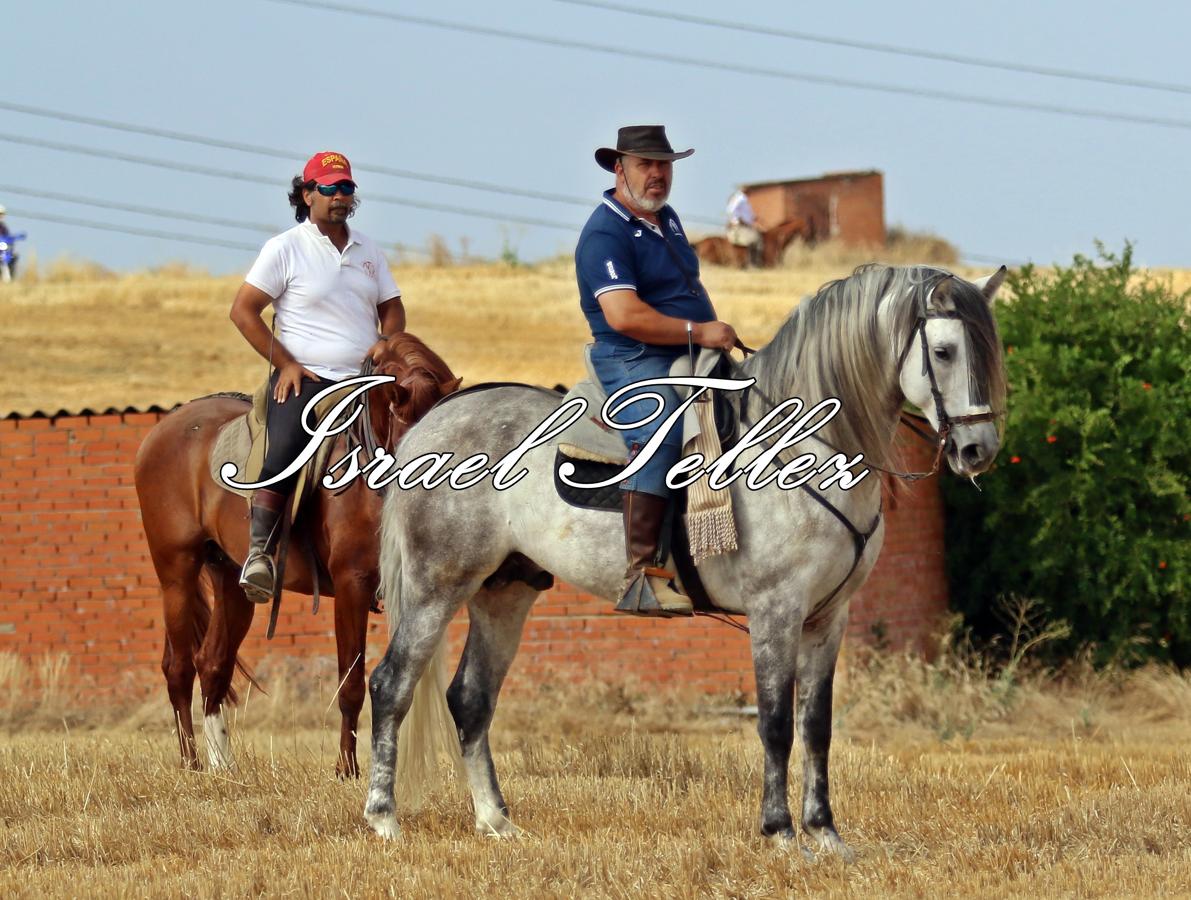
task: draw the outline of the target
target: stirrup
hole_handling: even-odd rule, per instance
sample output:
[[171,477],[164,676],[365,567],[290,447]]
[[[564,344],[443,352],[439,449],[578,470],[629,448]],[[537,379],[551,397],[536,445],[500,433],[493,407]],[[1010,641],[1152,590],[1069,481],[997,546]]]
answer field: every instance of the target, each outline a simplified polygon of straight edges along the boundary
[[275,568],[272,558],[266,553],[257,549],[251,549],[241,571],[239,584],[249,599],[258,604],[264,604],[272,601],[275,587]]
[[623,596],[616,606],[614,611],[648,617],[688,617],[693,615],[693,609],[689,600],[675,591],[675,595],[685,602],[680,606],[675,605],[665,606],[660,602],[650,581],[651,576],[668,581],[672,576],[666,570],[649,568],[636,572],[626,587]]

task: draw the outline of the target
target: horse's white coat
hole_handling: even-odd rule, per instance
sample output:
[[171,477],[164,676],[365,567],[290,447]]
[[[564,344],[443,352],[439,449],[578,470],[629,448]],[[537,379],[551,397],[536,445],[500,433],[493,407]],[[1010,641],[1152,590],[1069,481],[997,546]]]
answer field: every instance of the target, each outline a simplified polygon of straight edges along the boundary
[[[398,715],[415,697],[413,688],[457,609],[470,602],[471,629],[460,672],[449,691],[480,831],[510,828],[487,746],[487,727],[534,591],[519,583],[482,589],[485,582],[514,553],[587,592],[614,602],[622,590],[624,542],[620,515],[571,507],[558,498],[553,483],[553,446],[532,449],[521,461],[530,474],[502,492],[485,482],[466,491],[391,491],[383,512],[381,560],[384,589],[396,626],[389,652],[373,674],[373,763],[365,819],[383,837],[397,834],[393,793]],[[878,478],[869,477],[847,492],[834,485],[820,493],[863,533],[876,526],[859,561],[852,537],[837,519],[804,491],[767,488],[751,492],[740,479],[730,487],[741,550],[708,559],[699,566],[705,587],[718,606],[749,615],[765,763],[762,831],[779,839],[795,838],[786,795],[786,775],[794,726],[793,694],[797,685],[797,730],[803,745],[803,829],[821,850],[848,858],[850,851],[836,832],[828,800],[827,777],[831,684],[850,598],[875,564],[884,537]],[[950,276],[935,270],[895,271],[893,283],[917,304],[887,315],[885,300],[874,292],[882,271],[853,275],[851,308],[867,309],[869,318],[829,322],[837,336],[855,328],[851,341],[876,333],[881,347],[869,347],[849,367],[861,415],[869,416],[868,433],[891,443],[903,396],[913,400],[939,425],[925,366],[933,366],[944,409],[949,417],[983,411],[972,406],[964,327],[960,319],[929,319],[926,328],[926,354],[915,344],[898,372],[895,357],[934,285]],[[518,386],[455,399],[411,429],[398,451],[402,460],[442,449],[500,457],[558,405],[558,398]],[[985,470],[995,455],[1000,438],[991,422],[953,427],[947,462],[962,475]],[[786,356],[753,357],[752,372],[790,372]],[[966,308],[987,309],[969,287]],[[808,406],[823,397],[805,396]]]

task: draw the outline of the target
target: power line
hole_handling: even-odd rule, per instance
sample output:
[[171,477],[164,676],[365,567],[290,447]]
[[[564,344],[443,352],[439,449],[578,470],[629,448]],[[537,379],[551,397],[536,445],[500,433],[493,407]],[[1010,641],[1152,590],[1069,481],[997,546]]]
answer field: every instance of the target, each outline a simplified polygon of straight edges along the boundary
[[[302,153],[264,146],[226,140],[209,136],[154,127],[0,100],[0,110],[123,132],[162,138],[181,142],[286,160],[291,162],[302,157]],[[410,180],[416,180],[502,195],[583,207],[590,209],[596,205],[594,199],[512,187],[481,181],[444,176],[369,163],[353,163],[354,169]],[[706,217],[690,216],[689,220],[709,224],[721,224],[719,220]]]
[[208,216],[181,211],[121,203],[76,195],[36,190],[14,185],[0,184],[0,193],[16,194],[39,199],[46,199],[111,210],[164,218],[189,221],[197,223],[272,234],[277,233],[278,227],[257,223],[250,223],[234,220]]
[[[0,133],[0,141],[125,162],[241,182],[258,183],[274,188],[280,187],[276,178],[241,172],[231,173],[222,169],[126,153],[8,133]],[[380,193],[367,192],[364,196],[370,201],[491,220],[503,223],[514,223],[561,230],[573,233],[580,229],[576,224],[509,213],[499,213],[467,207],[433,203]]]
[[919,88],[732,63],[714,61],[663,53],[651,49],[648,53],[621,47],[505,30],[492,27],[453,22],[320,0],[266,0],[270,2],[325,11],[339,12],[488,37],[498,37],[566,49],[581,50],[631,58],[638,62],[644,60],[822,85],[998,108],[1022,110],[1088,119],[1191,130],[1191,120],[1090,109],[1059,104],[1016,100],[926,88]]
[[250,244],[182,233],[115,225],[96,221],[8,207],[7,211],[10,215],[35,221],[41,221],[72,225],[85,228],[189,243],[223,247],[255,253],[259,251],[259,247]]
[[599,0],[555,0],[555,2],[625,13],[633,15],[795,40],[976,67],[1119,86],[1186,94],[1191,94],[1191,85],[1156,81],[1023,63],[1017,63],[916,48],[823,35],[687,14],[641,8]]

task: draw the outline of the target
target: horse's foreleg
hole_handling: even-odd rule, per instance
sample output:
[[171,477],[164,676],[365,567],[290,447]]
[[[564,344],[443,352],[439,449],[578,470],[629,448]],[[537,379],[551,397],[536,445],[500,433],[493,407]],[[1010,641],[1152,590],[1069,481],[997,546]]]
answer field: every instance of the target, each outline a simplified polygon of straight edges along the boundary
[[803,750],[803,785],[802,828],[822,849],[852,859],[851,852],[836,831],[829,799],[828,761],[831,738],[833,677],[846,621],[846,613],[835,614],[832,620],[805,630],[799,647],[797,673],[798,712],[797,723]]
[[365,695],[365,655],[369,610],[376,591],[377,577],[375,573],[349,572],[333,572],[333,580],[336,587],[334,613],[339,682],[337,698],[341,716],[340,752],[336,765],[336,775],[341,778],[356,778],[360,775],[357,759],[357,727]]
[[233,767],[234,761],[223,707],[230,690],[239,648],[252,622],[255,605],[248,600],[239,584],[237,570],[225,565],[213,565],[208,568],[214,590],[210,622],[198,654],[197,661],[204,708],[203,730],[209,765],[214,769]]
[[[394,788],[397,754],[397,733],[411,706],[415,687],[443,638],[449,621],[464,600],[474,592],[473,587],[446,600],[436,599],[432,605],[420,606],[394,598],[387,598],[387,603],[401,603],[400,620],[384,656],[369,678],[369,690],[372,698],[371,775],[364,816],[367,822],[382,837],[395,838],[399,831],[396,815]],[[446,592],[415,588],[407,584],[402,591],[403,597],[442,596]]]
[[500,790],[489,746],[488,732],[502,684],[518,648],[525,620],[539,591],[521,583],[515,583],[499,591],[482,591],[469,603],[469,632],[460,665],[447,694],[447,702],[460,734],[462,754],[473,799],[476,830],[483,835],[510,836],[518,832],[508,817],[508,809]]
[[788,803],[788,764],[793,742],[794,685],[801,621],[790,622],[788,606],[785,617],[762,609],[750,614],[751,649],[754,663],[759,716],[758,729],[764,752],[764,774],[761,816],[761,830],[763,834],[784,842],[797,840]]

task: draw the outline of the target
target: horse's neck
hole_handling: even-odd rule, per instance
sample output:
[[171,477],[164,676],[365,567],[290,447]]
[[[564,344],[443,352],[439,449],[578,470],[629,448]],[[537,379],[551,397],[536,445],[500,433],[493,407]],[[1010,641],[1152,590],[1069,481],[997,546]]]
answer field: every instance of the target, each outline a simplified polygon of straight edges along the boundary
[[[803,402],[802,410],[809,410],[829,396],[814,396],[812,392],[800,386],[798,379],[782,378],[782,372],[792,372],[776,356],[775,339],[744,361],[741,368],[745,376],[757,378],[757,387],[763,396],[759,407],[756,399],[749,397],[748,419],[755,422],[768,412],[769,404],[780,405],[784,400],[796,397]],[[892,350],[887,350],[889,359],[880,384],[864,385],[864,390],[853,393],[875,398],[890,398],[878,414],[882,445],[874,448],[883,460],[888,461],[896,431],[899,411],[905,399],[897,383],[895,362],[892,357]],[[829,439],[816,438],[835,449],[856,452],[854,448],[833,447]],[[849,410],[846,406],[839,411],[838,416],[849,416]]]

